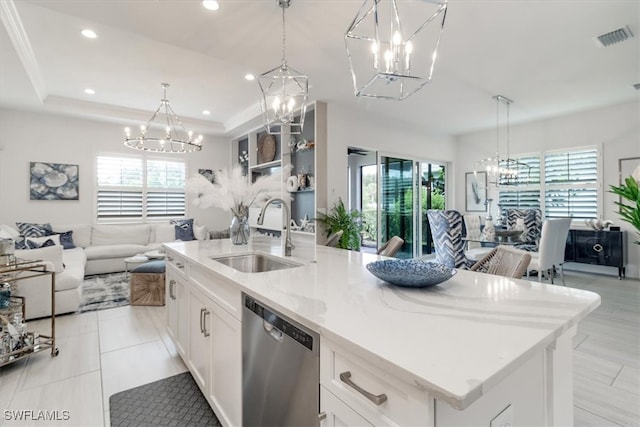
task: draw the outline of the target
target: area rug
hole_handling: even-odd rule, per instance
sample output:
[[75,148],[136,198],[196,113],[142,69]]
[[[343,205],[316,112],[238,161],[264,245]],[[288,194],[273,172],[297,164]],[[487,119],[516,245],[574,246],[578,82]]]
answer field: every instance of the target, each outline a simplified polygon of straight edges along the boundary
[[189,372],[187,372],[112,395],[109,399],[110,417],[111,426],[115,427],[126,426],[222,426]]
[[79,312],[83,312],[99,310],[127,305],[129,305],[129,280],[125,272],[90,276],[86,277],[82,284],[82,295]]

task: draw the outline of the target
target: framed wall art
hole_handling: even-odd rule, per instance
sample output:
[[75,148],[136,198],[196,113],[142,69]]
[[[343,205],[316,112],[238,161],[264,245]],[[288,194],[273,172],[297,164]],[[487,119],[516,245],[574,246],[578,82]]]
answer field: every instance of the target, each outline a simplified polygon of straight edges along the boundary
[[486,202],[487,192],[487,172],[469,172],[465,174],[465,193],[466,197],[465,210],[468,212],[486,212],[487,208]]
[[79,166],[70,164],[47,163],[39,162],[30,162],[30,200],[79,200]]

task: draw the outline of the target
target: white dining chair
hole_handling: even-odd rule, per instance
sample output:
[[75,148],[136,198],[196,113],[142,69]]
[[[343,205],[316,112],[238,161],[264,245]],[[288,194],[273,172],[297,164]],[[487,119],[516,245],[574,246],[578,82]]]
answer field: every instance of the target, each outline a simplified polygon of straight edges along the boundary
[[527,277],[529,277],[529,272],[533,270],[538,271],[538,281],[541,282],[543,272],[546,272],[553,285],[554,268],[559,268],[562,284],[565,285],[563,269],[566,242],[571,222],[571,218],[555,218],[553,219],[548,219],[543,222],[538,252],[531,252],[532,257],[527,272]]
[[467,214],[463,216],[466,232],[466,238],[471,240],[466,240],[466,248],[464,252],[466,258],[472,261],[477,261],[481,259],[493,249],[492,247],[483,247],[479,241],[482,235],[481,230],[481,219],[480,215],[471,215]]

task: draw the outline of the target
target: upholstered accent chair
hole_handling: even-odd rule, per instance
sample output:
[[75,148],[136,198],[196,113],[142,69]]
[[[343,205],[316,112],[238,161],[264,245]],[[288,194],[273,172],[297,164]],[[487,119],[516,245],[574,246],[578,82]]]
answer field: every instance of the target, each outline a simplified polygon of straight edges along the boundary
[[454,268],[467,268],[467,261],[464,254],[465,241],[462,240],[463,217],[457,210],[427,210],[427,215],[429,224],[433,239],[436,255],[435,262]]
[[543,220],[542,217],[542,213],[540,209],[507,209],[507,224],[509,229],[514,228],[518,219],[523,219],[526,233],[526,237],[522,241],[515,245],[515,248],[534,252],[538,250],[538,242],[540,239]]

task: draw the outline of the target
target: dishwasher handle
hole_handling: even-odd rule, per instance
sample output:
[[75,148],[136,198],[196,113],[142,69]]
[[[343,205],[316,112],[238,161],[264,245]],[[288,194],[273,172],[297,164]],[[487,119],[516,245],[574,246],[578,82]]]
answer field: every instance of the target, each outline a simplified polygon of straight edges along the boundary
[[263,327],[266,332],[274,339],[279,342],[283,342],[283,332],[278,329],[273,325],[267,321],[263,319]]

